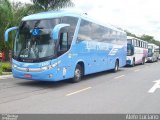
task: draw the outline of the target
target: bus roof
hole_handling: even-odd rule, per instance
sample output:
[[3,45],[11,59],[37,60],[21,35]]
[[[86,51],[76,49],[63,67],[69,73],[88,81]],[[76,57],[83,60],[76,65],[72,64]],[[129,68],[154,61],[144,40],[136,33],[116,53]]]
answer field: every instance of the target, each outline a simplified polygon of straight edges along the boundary
[[153,47],[158,48],[160,47],[155,44],[151,43],[149,43],[148,46],[155,46]]
[[79,13],[75,11],[69,11],[63,10],[60,10],[56,11],[50,11],[44,12],[33,14],[30,15],[23,18],[22,21],[33,20],[45,19],[49,19],[58,17],[67,16],[73,16],[77,17],[80,16],[81,13]]
[[117,28],[109,24],[108,24],[98,21],[87,15],[87,13],[78,11],[76,10],[60,10],[56,11],[51,11],[38,13],[27,16],[23,18],[22,17],[22,21],[34,20],[47,19],[55,18],[65,16],[70,16],[84,19],[91,22],[96,23],[103,26],[113,29],[113,30],[125,33],[124,31]]
[[135,37],[129,36],[127,36],[127,40],[130,39],[134,39],[148,43],[148,42]]

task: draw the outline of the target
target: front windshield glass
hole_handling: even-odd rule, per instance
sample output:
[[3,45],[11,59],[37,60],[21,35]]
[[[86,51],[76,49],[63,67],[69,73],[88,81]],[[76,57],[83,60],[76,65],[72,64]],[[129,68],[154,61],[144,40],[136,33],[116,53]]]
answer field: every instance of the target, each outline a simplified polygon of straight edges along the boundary
[[127,43],[130,44],[132,44],[132,39],[127,39]]
[[134,49],[133,45],[129,44],[127,44],[127,56],[130,56],[134,54]]
[[151,48],[149,48],[148,51],[148,57],[152,57],[153,53]]
[[14,47],[14,57],[17,57],[23,59],[37,59],[46,57],[51,56],[53,56],[55,51],[54,48],[55,48],[55,44],[53,40],[51,38],[51,32],[55,25],[59,24],[60,23],[60,19],[58,18],[54,19],[48,20],[39,20],[25,21],[21,24],[15,40]]
[[63,17],[48,19],[35,20],[25,21],[22,22],[17,33],[14,44],[13,57],[15,59],[19,61],[32,62],[39,62],[51,59],[56,57],[57,52],[59,47],[62,47],[58,44],[61,42],[57,41],[56,42],[56,43],[52,40],[51,33],[55,26],[59,24],[64,23],[69,24],[70,26],[67,33],[68,35],[67,48],[69,49],[71,45],[73,37],[78,20],[78,18],[69,16],[63,16]]

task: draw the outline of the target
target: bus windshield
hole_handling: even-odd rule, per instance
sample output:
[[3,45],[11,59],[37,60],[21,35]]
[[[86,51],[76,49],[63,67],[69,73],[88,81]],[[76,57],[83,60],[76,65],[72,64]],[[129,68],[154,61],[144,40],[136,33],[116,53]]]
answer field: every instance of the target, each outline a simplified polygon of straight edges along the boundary
[[[69,43],[71,44],[73,34],[74,34],[75,27],[78,20],[78,19],[72,17],[66,16],[65,17],[48,19],[34,20],[23,21],[20,26],[15,39],[14,46],[13,54],[13,58],[19,61],[34,62],[34,61],[37,62],[43,61],[57,57],[56,56],[56,49],[57,43],[56,43],[52,40],[51,33],[54,27],[58,24],[65,23],[69,23],[73,26],[69,28],[71,29],[69,32],[69,36],[68,36],[70,39]],[[71,24],[75,24],[73,25]]]
[[148,50],[148,57],[152,57],[153,55],[152,49],[150,47]]
[[127,56],[130,56],[134,54],[134,49],[133,45],[129,44],[127,44]]
[[14,57],[18,57],[24,59],[37,59],[52,56],[54,56],[55,50],[54,51],[55,45],[55,44],[51,38],[51,32],[55,25],[59,24],[60,20],[57,18],[58,19],[46,20],[41,20],[25,21],[20,25],[19,30],[17,33],[14,45]]

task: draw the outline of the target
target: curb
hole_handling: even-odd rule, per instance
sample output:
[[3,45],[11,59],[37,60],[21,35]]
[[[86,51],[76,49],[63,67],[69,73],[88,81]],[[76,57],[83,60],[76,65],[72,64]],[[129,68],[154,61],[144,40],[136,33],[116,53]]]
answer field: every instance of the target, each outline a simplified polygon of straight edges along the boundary
[[0,77],[0,81],[2,79],[13,78],[13,75],[3,75],[1,76]]

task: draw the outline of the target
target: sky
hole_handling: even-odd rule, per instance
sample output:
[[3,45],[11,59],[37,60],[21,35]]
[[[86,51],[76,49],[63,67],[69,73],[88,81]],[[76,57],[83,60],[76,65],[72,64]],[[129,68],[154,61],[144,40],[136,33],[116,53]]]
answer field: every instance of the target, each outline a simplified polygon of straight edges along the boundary
[[[160,0],[71,0],[74,2],[75,6],[74,8],[85,12],[89,14],[88,15],[92,16],[97,19],[106,23],[108,23],[119,27],[132,33],[138,35],[136,36],[140,36],[144,34],[149,35],[154,37],[155,39],[160,41],[160,9],[159,4],[160,6]],[[22,0],[25,2],[30,2],[30,0]],[[16,1],[18,0],[13,0]]]

